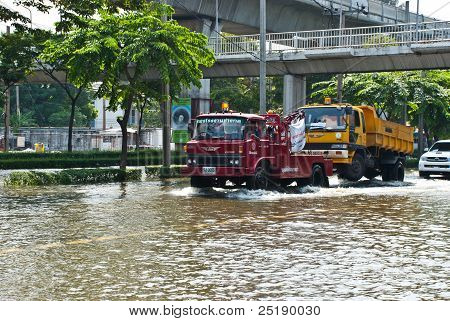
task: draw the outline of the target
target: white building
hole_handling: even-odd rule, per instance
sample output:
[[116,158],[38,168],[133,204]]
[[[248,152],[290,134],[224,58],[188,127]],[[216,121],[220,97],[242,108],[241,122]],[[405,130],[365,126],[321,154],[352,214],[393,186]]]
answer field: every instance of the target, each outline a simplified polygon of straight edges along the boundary
[[[117,121],[117,117],[123,116],[123,111],[119,110],[115,112],[108,110],[109,104],[109,100],[100,98],[96,98],[94,102],[95,109],[97,110],[97,117],[94,121],[93,128],[101,130],[120,128],[120,126]],[[139,112],[133,108],[130,114],[129,125],[138,127],[139,117]]]

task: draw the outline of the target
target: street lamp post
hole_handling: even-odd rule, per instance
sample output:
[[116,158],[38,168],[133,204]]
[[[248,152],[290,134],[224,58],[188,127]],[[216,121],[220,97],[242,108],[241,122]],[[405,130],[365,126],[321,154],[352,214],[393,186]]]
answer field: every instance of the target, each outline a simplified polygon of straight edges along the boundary
[[266,114],[266,0],[260,0],[260,76],[260,103],[259,114]]
[[29,11],[30,17],[30,26],[31,30],[33,28],[32,17],[32,12],[30,8],[24,6],[22,7]]

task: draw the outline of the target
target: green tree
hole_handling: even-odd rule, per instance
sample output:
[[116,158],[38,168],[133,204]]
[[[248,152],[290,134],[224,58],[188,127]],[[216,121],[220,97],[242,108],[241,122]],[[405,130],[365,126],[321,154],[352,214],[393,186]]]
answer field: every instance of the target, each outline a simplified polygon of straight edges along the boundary
[[[5,134],[8,129],[10,120],[7,116],[6,110],[8,95],[6,95],[7,91],[14,85],[20,81],[24,80],[32,65],[32,44],[31,37],[26,33],[17,31],[13,33],[0,35],[0,101],[1,109],[4,110]],[[7,151],[9,143],[8,139],[8,135],[5,135],[5,151]]]
[[[77,112],[76,108],[78,104],[78,100],[83,92],[88,89],[93,81],[93,78],[87,78],[83,81],[76,84],[70,84],[68,77],[68,63],[73,53],[61,50],[60,45],[63,41],[65,36],[61,34],[53,34],[55,35],[46,34],[45,39],[49,39],[44,42],[37,40],[35,45],[37,52],[42,51],[37,57],[35,61],[37,66],[54,82],[60,86],[64,91],[71,102],[70,115],[62,114],[58,115],[68,120],[68,152],[72,152],[73,148],[73,128]],[[61,78],[61,74],[65,74],[65,77]],[[34,37],[37,39],[43,37]],[[78,111],[78,117],[80,114]]]
[[171,90],[170,94],[175,97],[181,90],[183,86],[189,86],[193,84],[200,87],[200,80],[202,76],[200,65],[211,66],[214,61],[213,53],[207,48],[207,39],[204,35],[192,32],[181,26],[174,20],[164,21],[160,18],[164,15],[169,16],[174,12],[171,7],[152,2],[142,4],[137,10],[120,11],[120,13],[100,12],[98,19],[83,19],[84,27],[71,29],[55,49],[55,54],[63,54],[67,53],[70,57],[66,63],[68,79],[76,86],[101,78],[103,81],[97,93],[98,97],[108,97],[110,101],[109,109],[120,109],[124,110],[124,115],[117,120],[121,127],[122,135],[122,150],[120,164],[121,168],[126,168],[128,143],[127,136],[127,126],[132,105],[136,98],[143,94],[159,101],[170,97],[162,97],[161,91],[150,90],[145,78],[146,73],[153,71],[159,75],[163,83],[169,83]]
[[[11,91],[12,112],[11,113],[11,123],[14,128],[23,127],[46,127],[50,126],[63,127],[67,126],[71,111],[71,102],[64,90],[57,84],[29,84],[25,83],[19,85],[20,97],[20,116],[19,118],[15,102],[16,100],[16,90]],[[90,125],[91,121],[95,119],[97,112],[93,104],[93,93],[84,90],[77,101],[76,112],[74,121],[74,125],[78,127],[86,127]]]

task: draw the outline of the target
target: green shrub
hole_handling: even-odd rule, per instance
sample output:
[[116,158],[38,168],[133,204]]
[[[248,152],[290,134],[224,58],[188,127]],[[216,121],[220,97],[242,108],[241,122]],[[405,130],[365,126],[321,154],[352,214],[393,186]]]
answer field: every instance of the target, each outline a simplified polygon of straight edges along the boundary
[[413,168],[417,169],[418,168],[419,160],[418,158],[407,158],[405,166],[407,168]]
[[[92,153],[55,153],[51,154],[17,153],[0,153],[1,156],[8,155],[8,157],[0,157],[0,169],[46,169],[84,168],[119,166],[120,153],[112,152],[94,152]],[[143,153],[132,152],[128,154],[128,165],[133,166],[139,166],[158,165],[162,164],[162,154],[158,151],[146,151]],[[172,164],[184,164],[186,161],[186,157],[177,153],[172,154]]]
[[145,167],[145,172],[147,176],[147,177],[154,178],[172,178],[181,177],[181,166],[175,166],[177,165],[169,167],[159,166],[149,166]]
[[118,169],[80,169],[76,170],[65,170],[58,172],[37,172],[33,171],[25,172],[12,172],[4,181],[5,186],[40,186],[62,184],[62,185],[81,184],[107,183],[112,182],[134,181],[141,180],[142,172],[140,169],[132,169],[125,171]]

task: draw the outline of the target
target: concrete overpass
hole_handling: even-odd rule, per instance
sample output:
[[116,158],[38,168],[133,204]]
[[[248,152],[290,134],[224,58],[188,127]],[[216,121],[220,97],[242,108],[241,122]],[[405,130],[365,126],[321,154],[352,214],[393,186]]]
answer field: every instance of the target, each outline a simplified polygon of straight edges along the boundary
[[[353,28],[268,34],[266,38],[267,58],[267,75],[284,75],[284,107],[285,113],[306,102],[306,74],[336,74],[366,72],[446,69],[450,69],[450,22],[435,22],[429,23]],[[214,50],[217,61],[213,67],[204,70],[204,78],[225,77],[259,77],[259,47],[260,39],[259,35],[247,35],[230,37],[210,40],[210,46]]]
[[[450,22],[432,22],[434,23],[408,24],[354,28],[278,33],[269,33],[266,38],[267,56],[267,73],[272,76],[290,74],[304,75],[322,73],[329,74],[386,71],[424,70],[431,69],[445,69],[450,68]],[[204,70],[205,78],[236,77],[259,77],[259,51],[260,35],[254,35],[232,36],[219,39],[210,38],[210,48],[214,50],[217,62],[213,67]]]
[[[316,30],[337,28],[339,21],[340,0],[267,0],[267,28],[269,32],[281,32],[305,30]],[[376,0],[343,0],[343,8],[346,18],[346,26],[351,27],[416,22],[416,14],[412,13],[408,15],[405,9],[388,5]],[[255,33],[259,31],[259,0],[219,0],[219,30],[233,34],[244,34]],[[210,35],[215,26],[215,0],[168,0],[169,4],[175,8],[176,12],[174,16],[180,23],[194,30],[200,31]],[[429,22],[433,19],[420,16],[419,22]],[[363,9],[355,3],[362,3],[367,7]]]

